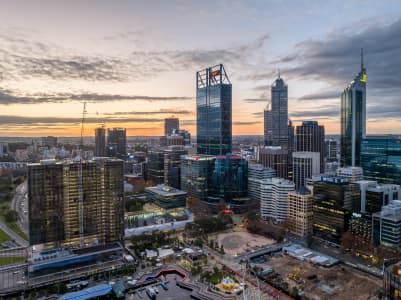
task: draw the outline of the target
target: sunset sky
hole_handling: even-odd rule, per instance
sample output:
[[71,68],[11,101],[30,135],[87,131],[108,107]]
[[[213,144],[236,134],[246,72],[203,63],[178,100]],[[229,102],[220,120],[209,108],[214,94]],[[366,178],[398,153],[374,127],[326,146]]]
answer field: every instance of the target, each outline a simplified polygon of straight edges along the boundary
[[360,47],[364,48],[368,80],[367,85],[367,133],[401,133],[401,5],[399,0],[377,1],[237,1],[233,0],[219,1],[103,1],[99,0],[77,1],[10,1],[0,1],[0,136],[79,136],[83,102],[87,102],[87,122],[84,135],[94,135],[93,129],[103,122],[108,127],[126,127],[129,135],[163,135],[163,118],[173,115],[180,118],[181,127],[195,133],[195,71],[223,62],[233,86],[233,134],[263,134],[263,111],[270,98],[270,86],[276,78],[278,68],[289,87],[289,116],[296,124],[303,120],[317,120],[326,127],[326,133],[339,133],[340,93],[358,72],[360,67]]

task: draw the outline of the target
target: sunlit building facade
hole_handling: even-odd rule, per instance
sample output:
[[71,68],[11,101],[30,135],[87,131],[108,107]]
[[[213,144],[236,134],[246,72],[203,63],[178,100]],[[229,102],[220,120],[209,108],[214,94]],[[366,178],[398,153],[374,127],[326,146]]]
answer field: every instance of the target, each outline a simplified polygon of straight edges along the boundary
[[[124,210],[124,192],[123,161],[118,159],[102,158],[96,158],[95,160],[84,162],[80,164],[72,161],[58,162],[54,160],[48,160],[28,165],[29,236],[30,246],[41,244],[51,248],[101,245],[123,240],[124,232],[123,218]],[[83,176],[80,184],[80,172]]]

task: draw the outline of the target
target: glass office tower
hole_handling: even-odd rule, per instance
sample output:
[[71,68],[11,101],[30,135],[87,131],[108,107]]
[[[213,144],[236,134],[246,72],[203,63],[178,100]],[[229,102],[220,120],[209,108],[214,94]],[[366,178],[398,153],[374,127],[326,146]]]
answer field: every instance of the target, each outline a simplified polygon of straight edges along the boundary
[[363,54],[361,51],[361,69],[359,73],[343,92],[341,96],[341,166],[360,166],[360,162],[361,144],[362,140],[366,135],[366,70],[363,65]]
[[231,153],[232,141],[232,86],[230,81],[222,64],[220,64],[201,71],[197,72],[197,91],[196,95],[197,109],[197,153],[211,155],[224,155]]
[[361,151],[361,166],[364,171],[364,179],[369,180],[374,180],[382,183],[397,184],[401,184],[401,136],[395,136],[388,135],[384,136],[370,136],[362,140]]

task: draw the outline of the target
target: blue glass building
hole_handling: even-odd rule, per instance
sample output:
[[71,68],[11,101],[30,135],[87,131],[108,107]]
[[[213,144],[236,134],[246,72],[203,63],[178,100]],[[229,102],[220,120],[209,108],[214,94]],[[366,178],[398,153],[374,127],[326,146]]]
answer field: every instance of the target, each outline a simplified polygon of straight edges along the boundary
[[224,155],[231,153],[232,141],[232,86],[222,64],[220,64],[201,71],[197,72],[197,90],[196,94],[197,114],[197,153],[211,155]]
[[361,149],[361,166],[363,169],[365,179],[370,180],[374,180],[382,183],[397,184],[401,184],[401,136],[395,136],[388,135],[384,136],[370,136],[362,140]]
[[363,56],[361,51],[361,70],[351,83],[346,88],[341,95],[341,166],[360,166],[361,143],[362,139],[366,137],[366,70],[363,65]]

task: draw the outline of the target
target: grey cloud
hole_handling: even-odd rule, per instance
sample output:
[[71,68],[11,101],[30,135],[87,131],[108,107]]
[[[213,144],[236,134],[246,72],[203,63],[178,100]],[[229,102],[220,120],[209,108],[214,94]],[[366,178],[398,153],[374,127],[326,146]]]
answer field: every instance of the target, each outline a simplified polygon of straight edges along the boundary
[[187,115],[192,114],[192,112],[188,110],[184,110],[164,109],[159,109],[161,110],[151,111],[134,111],[122,112],[106,113],[103,115],[163,115],[168,114],[183,115]]
[[[0,125],[31,125],[54,124],[56,125],[61,124],[80,124],[82,118],[62,117],[32,117],[22,116],[4,115],[0,115]],[[105,118],[104,120],[108,123],[127,123],[131,122],[138,123],[155,123],[164,121],[163,119],[153,118],[137,118],[130,117],[126,118]],[[93,123],[95,124],[99,122],[98,118],[93,118],[89,117],[85,119],[85,123]]]
[[232,123],[234,124],[232,125],[241,126],[254,125],[262,123],[259,121],[237,121]]
[[244,99],[242,100],[248,103],[256,103],[263,102],[268,103],[269,101],[265,98],[246,98],[248,99]]
[[323,91],[311,94],[305,95],[301,97],[298,98],[298,100],[324,100],[335,99],[339,99],[342,91],[338,91],[333,90],[335,91]]
[[86,93],[77,94],[69,93],[47,94],[43,93],[26,96],[20,96],[14,91],[2,89],[0,87],[0,105],[23,104],[52,103],[59,103],[71,101],[105,102],[112,101],[118,101],[131,100],[135,101],[139,100],[152,102],[157,101],[185,101],[193,99],[192,97],[179,96],[163,97],[154,96],[128,95],[108,94]]

